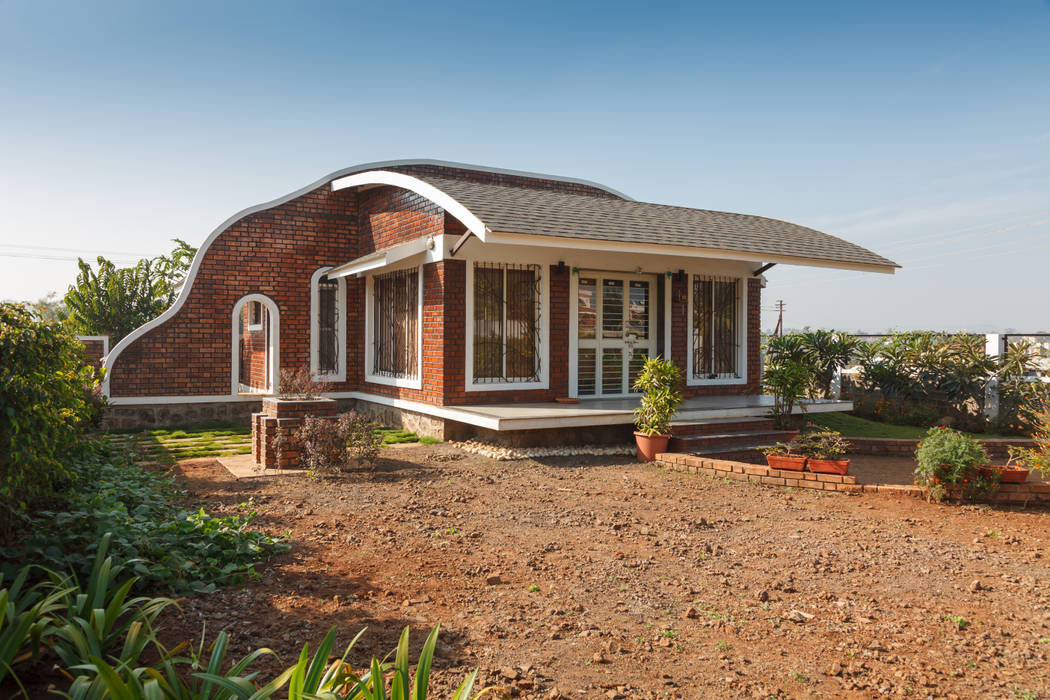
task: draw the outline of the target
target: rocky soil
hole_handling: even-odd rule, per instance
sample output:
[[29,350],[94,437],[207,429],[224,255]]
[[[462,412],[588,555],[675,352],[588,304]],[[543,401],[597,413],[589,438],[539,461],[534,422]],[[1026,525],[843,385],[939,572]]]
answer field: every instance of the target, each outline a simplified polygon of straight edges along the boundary
[[293,550],[261,568],[259,580],[183,601],[181,611],[164,618],[167,642],[197,639],[205,621],[210,635],[228,629],[237,655],[268,645],[290,664],[305,640],[315,644],[332,625],[340,627],[339,645],[367,626],[350,659],[357,665],[394,647],[402,626],[412,625],[415,655],[431,625],[442,623],[435,680],[448,689],[477,666],[483,681],[525,698],[883,697],[1050,697],[1050,512],[933,505],[921,501],[764,487],[671,472],[618,457],[556,457],[507,463],[437,444],[387,450],[376,470],[320,482],[301,475],[236,481],[213,459],[183,461],[177,468],[192,495],[215,513],[240,511],[246,502],[258,512],[256,527],[289,535]]

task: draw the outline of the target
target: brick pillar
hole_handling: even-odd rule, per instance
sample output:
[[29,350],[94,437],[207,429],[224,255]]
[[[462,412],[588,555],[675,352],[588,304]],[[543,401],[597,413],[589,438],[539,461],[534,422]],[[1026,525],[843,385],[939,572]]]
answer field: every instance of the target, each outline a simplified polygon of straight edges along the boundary
[[[257,466],[265,468],[292,468],[299,465],[300,447],[295,440],[294,435],[306,416],[321,416],[334,418],[337,411],[337,402],[332,399],[294,399],[264,398],[262,412],[252,414],[252,454]],[[288,439],[279,454],[274,443],[279,434]]]

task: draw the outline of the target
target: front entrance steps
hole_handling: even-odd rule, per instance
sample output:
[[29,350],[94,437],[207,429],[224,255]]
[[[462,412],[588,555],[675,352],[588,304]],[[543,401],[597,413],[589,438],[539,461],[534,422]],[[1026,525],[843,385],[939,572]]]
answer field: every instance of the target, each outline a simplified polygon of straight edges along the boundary
[[715,419],[696,421],[678,421],[672,423],[672,437],[668,447],[668,451],[702,456],[710,459],[729,460],[749,462],[762,461],[759,448],[769,446],[775,443],[790,440],[798,431],[776,429],[773,420],[766,418],[736,418],[731,420]]

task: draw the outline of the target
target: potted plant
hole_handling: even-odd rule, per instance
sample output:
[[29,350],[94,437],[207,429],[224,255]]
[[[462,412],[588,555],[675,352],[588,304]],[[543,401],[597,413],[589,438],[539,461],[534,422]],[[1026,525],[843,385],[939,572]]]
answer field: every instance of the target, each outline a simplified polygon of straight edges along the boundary
[[660,357],[647,359],[634,385],[634,390],[642,394],[640,405],[635,412],[637,458],[641,461],[653,461],[656,454],[666,451],[668,442],[671,436],[671,420],[683,402],[683,398],[680,390],[681,376],[680,370],[673,363]]
[[[1008,446],[1009,459],[1005,465],[989,465],[980,468],[981,475],[990,478],[997,475],[1000,484],[1022,484],[1027,481],[1031,468],[1038,466],[1030,457],[1031,450],[1014,446]],[[1014,466],[1014,463],[1025,466]]]
[[993,493],[999,484],[996,472],[982,472],[981,468],[989,464],[988,455],[978,441],[957,431],[944,427],[936,427],[930,429],[916,451],[915,484],[926,487],[928,499],[940,501],[947,497],[973,499]]
[[778,442],[771,446],[759,449],[766,457],[768,466],[776,469],[796,471],[803,471],[807,462],[807,456],[799,452],[800,444],[793,439],[789,442]]
[[812,473],[846,474],[850,463],[850,459],[842,459],[849,449],[849,444],[837,431],[827,430],[819,430],[803,433],[795,439],[800,443],[800,451],[808,457],[807,466]]

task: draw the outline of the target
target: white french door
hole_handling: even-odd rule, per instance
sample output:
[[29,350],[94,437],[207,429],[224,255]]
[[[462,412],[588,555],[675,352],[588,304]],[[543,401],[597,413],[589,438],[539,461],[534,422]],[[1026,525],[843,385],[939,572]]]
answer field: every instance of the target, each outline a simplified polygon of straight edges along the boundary
[[576,394],[579,398],[621,396],[634,394],[632,387],[646,359],[656,353],[655,295],[657,289],[656,276],[622,275],[581,271],[578,278],[574,312],[576,317],[577,347],[575,360]]

